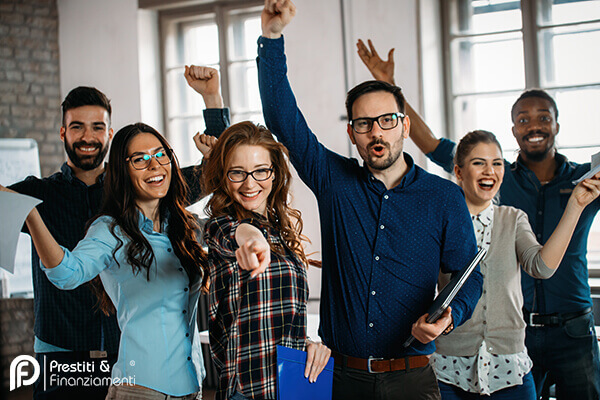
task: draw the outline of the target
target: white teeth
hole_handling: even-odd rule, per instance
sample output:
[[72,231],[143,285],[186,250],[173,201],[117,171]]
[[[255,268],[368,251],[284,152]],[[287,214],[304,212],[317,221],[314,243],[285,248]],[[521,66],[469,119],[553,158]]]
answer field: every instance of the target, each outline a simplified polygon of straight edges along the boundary
[[79,147],[80,150],[86,152],[91,152],[95,150],[97,148],[93,147]]
[[147,180],[146,181],[147,183],[158,182],[164,180],[164,176],[157,176],[150,178]]
[[545,137],[539,136],[535,136],[537,137],[532,137],[527,140],[530,142],[539,142],[545,139],[543,138]]
[[480,183],[486,185],[493,185],[494,183],[494,181],[492,180],[481,180]]
[[259,193],[259,191],[254,191],[256,192],[239,192],[245,197],[252,198],[256,197]]

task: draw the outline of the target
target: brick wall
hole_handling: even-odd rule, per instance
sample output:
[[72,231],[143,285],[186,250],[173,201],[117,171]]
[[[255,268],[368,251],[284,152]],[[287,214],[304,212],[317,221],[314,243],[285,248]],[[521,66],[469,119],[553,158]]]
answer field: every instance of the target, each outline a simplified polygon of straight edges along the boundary
[[31,138],[37,141],[39,150],[42,176],[46,176],[58,170],[65,158],[62,143],[59,138],[60,120],[59,56],[58,47],[58,17],[56,0],[0,0],[0,138]]
[[0,397],[7,394],[9,386],[9,366],[13,359],[19,355],[29,355],[34,356],[33,347],[33,341],[34,337],[33,328],[34,321],[33,304],[33,299],[28,299],[16,298],[14,299],[0,299],[0,371],[2,371],[0,385]]

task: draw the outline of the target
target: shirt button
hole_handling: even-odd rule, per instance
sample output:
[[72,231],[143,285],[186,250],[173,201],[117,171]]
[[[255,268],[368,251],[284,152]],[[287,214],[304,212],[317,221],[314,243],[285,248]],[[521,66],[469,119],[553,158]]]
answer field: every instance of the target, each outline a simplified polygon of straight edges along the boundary
[[387,199],[385,200],[389,199],[389,195],[384,195],[384,199]]
[[189,362],[191,359],[191,357],[188,356],[187,359]]
[[183,271],[183,268],[179,268],[179,271]]
[[369,323],[369,327],[373,327],[375,325],[373,323]]
[[376,291],[372,291],[371,293],[373,296],[376,295]]
[[384,230],[382,229],[384,229],[384,225],[380,225],[380,229]]
[[538,233],[537,235],[536,235],[538,239],[541,239],[542,235]]
[[487,324],[485,320],[482,322],[484,326],[485,325]]
[[183,310],[182,313],[185,314],[188,312],[185,310]]
[[538,215],[542,215],[543,213],[540,209],[538,212]]
[[167,248],[167,252],[171,252],[173,250],[171,248]]
[[260,42],[259,47],[263,48],[264,46],[262,42],[261,44]]
[[378,261],[379,260],[379,256],[375,256],[375,260]]
[[485,306],[483,306],[483,310],[487,310],[487,307]]
[[187,292],[188,290],[187,286],[185,289],[184,287],[184,292]]
[[188,333],[186,333],[186,337],[189,337],[191,335]]

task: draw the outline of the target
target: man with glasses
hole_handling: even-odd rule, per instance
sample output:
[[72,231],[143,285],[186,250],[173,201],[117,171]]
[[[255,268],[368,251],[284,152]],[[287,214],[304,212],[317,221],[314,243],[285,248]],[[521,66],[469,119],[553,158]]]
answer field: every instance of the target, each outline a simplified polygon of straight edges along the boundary
[[[400,399],[409,398],[438,399],[439,392],[435,375],[428,363],[428,356],[435,350],[434,339],[444,331],[461,324],[469,318],[481,293],[482,274],[477,272],[469,279],[451,306],[436,323],[425,323],[425,313],[433,299],[439,272],[452,273],[467,265],[476,252],[475,237],[463,194],[455,184],[430,174],[417,166],[409,155],[403,152],[403,142],[410,130],[410,119],[404,115],[404,100],[400,88],[383,82],[369,81],[356,86],[347,95],[346,106],[349,120],[347,134],[365,163],[362,167],[356,159],[344,157],[325,148],[310,130],[298,108],[287,78],[282,32],[296,11],[291,1],[267,1],[262,16],[262,35],[258,41],[259,84],[266,125],[290,151],[290,159],[302,179],[316,195],[320,211],[323,260],[319,334],[335,359],[333,395],[335,399]],[[417,339],[408,349],[402,345],[411,334]]]
[[[96,297],[88,286],[66,291],[60,290],[51,283],[39,266],[39,256],[32,245],[32,269],[34,296],[35,333],[34,350],[42,371],[34,386],[34,399],[60,399],[83,398],[87,400],[105,399],[110,381],[110,369],[116,360],[119,342],[119,330],[115,316],[107,316],[98,310]],[[44,200],[37,208],[46,225],[59,244],[71,250],[85,235],[87,221],[98,213],[101,204],[105,169],[104,162],[113,133],[111,126],[111,107],[109,99],[94,87],[77,87],[68,94],[62,104],[62,125],[60,129],[60,137],[64,144],[68,160],[61,166],[61,171],[42,179],[31,177],[8,187],[18,192]],[[224,109],[218,89],[218,78],[215,71],[207,76],[202,75],[206,70],[195,70],[186,74],[189,84],[203,96],[207,108],[204,112],[208,134],[218,136],[229,124],[229,109]],[[57,386],[49,380],[52,370],[46,369],[53,361],[55,365],[75,365],[86,362],[94,365],[93,372],[61,374],[60,377],[94,377],[89,385],[78,383],[74,386]],[[191,188],[190,202],[200,197],[199,175],[194,167],[181,169]],[[162,158],[168,159],[165,152],[160,157],[158,153],[153,156],[162,163]],[[141,167],[151,158],[133,163]],[[99,381],[106,385],[96,385]]]

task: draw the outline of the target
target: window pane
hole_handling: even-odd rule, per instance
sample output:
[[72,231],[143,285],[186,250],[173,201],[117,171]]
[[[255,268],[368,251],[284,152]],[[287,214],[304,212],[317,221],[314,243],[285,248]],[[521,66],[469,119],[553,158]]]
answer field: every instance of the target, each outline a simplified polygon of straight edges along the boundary
[[236,113],[232,114],[232,123],[236,123],[244,121],[250,121],[256,124],[258,124],[265,125],[264,118],[262,112],[249,112],[245,113]]
[[[167,93],[168,115],[169,118],[176,117],[190,116],[195,115],[202,116],[202,111],[205,107],[204,102],[201,95],[188,86],[184,76],[184,68],[178,68],[167,71],[167,85],[168,89]],[[218,70],[218,66],[212,66],[215,68]]]
[[205,128],[205,124],[203,118],[192,118],[188,119],[170,119],[168,126],[170,134],[169,138],[169,142],[173,148],[181,166],[187,166],[200,163],[202,156],[195,146],[193,140],[193,136],[198,132],[204,132]]
[[[600,124],[600,114],[598,111],[598,104],[600,104],[600,88],[578,90],[560,91],[553,94],[559,110],[559,117],[560,129],[557,139],[558,145],[572,146],[593,145],[600,145],[600,136],[597,129]],[[582,152],[581,156],[573,159],[578,162],[589,162],[591,153],[589,152]],[[587,154],[584,158],[583,153]]]
[[453,64],[454,94],[466,93],[474,93],[487,91],[521,89],[525,86],[522,39],[520,33],[512,33],[489,36],[458,39],[453,42],[451,47]]
[[600,24],[588,24],[583,27],[568,27],[547,29],[540,32],[539,36],[542,73],[542,86],[567,85],[574,85],[600,82],[600,77],[597,67],[600,63]]
[[254,13],[250,14],[234,14],[230,15],[229,35],[229,53],[230,61],[253,60],[256,58],[257,39],[261,34],[261,26],[260,13]]
[[219,42],[217,25],[213,22],[199,24],[189,25],[183,26],[183,44],[184,52],[181,64],[210,65],[219,64]]
[[520,29],[522,24],[520,5],[520,1],[510,0],[451,0],[450,12],[452,24],[452,32],[456,34],[477,34]]
[[255,61],[234,63],[230,66],[229,79],[230,77],[231,106],[236,112],[261,111],[261,106],[260,97],[258,85],[257,68]]
[[518,97],[519,93],[512,93],[503,95],[489,96],[462,96],[456,99],[454,104],[455,116],[455,130],[457,133],[456,139],[458,140],[470,131],[478,129],[488,130],[496,135],[504,151],[505,158],[512,159],[511,149],[515,149],[517,145],[512,133],[512,124],[510,115],[510,111],[513,103]]
[[538,8],[540,12],[538,19],[541,26],[552,25],[600,19],[600,0],[571,0],[567,1],[563,0],[538,0]]

